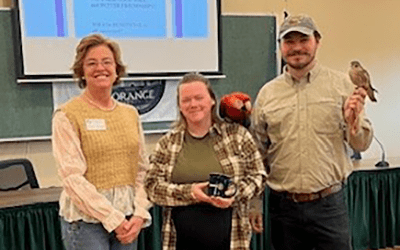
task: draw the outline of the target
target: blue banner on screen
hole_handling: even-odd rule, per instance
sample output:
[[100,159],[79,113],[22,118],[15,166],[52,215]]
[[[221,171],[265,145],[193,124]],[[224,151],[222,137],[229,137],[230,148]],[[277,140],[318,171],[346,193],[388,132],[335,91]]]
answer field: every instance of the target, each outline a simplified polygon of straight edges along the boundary
[[26,5],[25,14],[25,22],[26,32],[28,37],[63,37],[68,36],[67,24],[66,17],[66,9],[65,0],[43,0],[39,1],[35,0],[23,0],[25,7]]
[[209,35],[208,26],[208,21],[207,0],[173,0],[174,34],[175,38],[197,38],[206,37]]
[[76,37],[83,37],[91,33],[101,33],[107,36],[112,37],[148,38],[161,37],[166,37],[166,6],[165,1],[155,0],[143,0],[139,1],[131,0],[110,0],[106,1],[102,0],[81,0],[74,1],[75,25]]

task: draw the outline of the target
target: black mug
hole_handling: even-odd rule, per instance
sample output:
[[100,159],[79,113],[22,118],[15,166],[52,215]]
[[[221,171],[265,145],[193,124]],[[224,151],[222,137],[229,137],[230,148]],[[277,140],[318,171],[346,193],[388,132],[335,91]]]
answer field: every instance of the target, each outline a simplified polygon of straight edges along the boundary
[[224,198],[229,198],[235,195],[237,190],[237,186],[236,185],[231,179],[229,176],[221,173],[212,172],[214,173],[210,173],[209,178],[208,195],[211,196],[216,196]]

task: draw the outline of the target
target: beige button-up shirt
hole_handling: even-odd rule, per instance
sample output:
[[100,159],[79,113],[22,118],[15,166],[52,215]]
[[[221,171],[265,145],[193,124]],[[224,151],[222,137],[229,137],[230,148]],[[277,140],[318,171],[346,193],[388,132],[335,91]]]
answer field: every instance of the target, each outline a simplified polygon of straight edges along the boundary
[[333,185],[344,181],[352,171],[352,164],[349,153],[349,147],[361,152],[367,149],[372,141],[373,131],[370,123],[364,116],[364,112],[360,116],[360,128],[356,135],[351,135],[344,118],[344,103],[354,90],[354,86],[345,74],[323,67],[318,62],[307,75],[299,81],[295,81],[287,71],[268,83],[262,87],[257,97],[252,115],[252,131],[257,140],[265,162],[267,163],[268,183],[269,187],[277,191],[285,191],[297,193],[307,193],[316,192]]

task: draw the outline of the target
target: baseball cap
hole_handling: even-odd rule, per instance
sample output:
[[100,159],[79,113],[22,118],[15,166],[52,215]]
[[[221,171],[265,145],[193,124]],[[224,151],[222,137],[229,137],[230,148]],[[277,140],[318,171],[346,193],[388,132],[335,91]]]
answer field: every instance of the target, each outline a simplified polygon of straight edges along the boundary
[[279,39],[281,39],[286,35],[291,32],[292,32],[296,31],[304,34],[309,36],[313,34],[315,31],[321,36],[316,25],[311,17],[308,16],[303,14],[299,14],[301,15],[289,16],[287,17],[282,24],[280,28],[279,35]]

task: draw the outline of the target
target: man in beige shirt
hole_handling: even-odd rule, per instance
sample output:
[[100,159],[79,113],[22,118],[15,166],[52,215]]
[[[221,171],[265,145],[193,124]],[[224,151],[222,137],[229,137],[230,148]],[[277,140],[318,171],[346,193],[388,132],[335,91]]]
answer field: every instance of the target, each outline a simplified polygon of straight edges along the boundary
[[[342,250],[351,249],[347,208],[343,195],[343,184],[353,169],[349,154],[350,148],[357,151],[365,151],[372,141],[373,131],[370,122],[364,118],[363,108],[366,91],[361,88],[355,89],[345,74],[323,67],[316,59],[316,53],[320,45],[321,35],[312,19],[304,15],[286,17],[279,31],[279,41],[282,56],[287,64],[282,74],[263,86],[258,94],[252,116],[251,130],[259,143],[268,174],[268,182],[271,192],[269,200],[271,223],[271,239],[275,250],[307,249],[328,250]],[[255,231],[262,229],[255,224]]]

